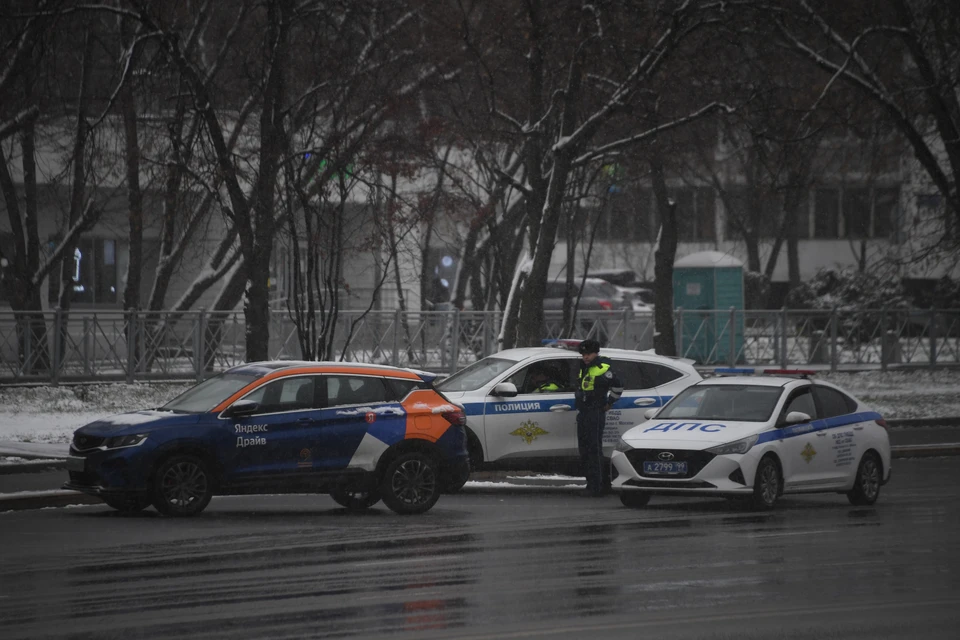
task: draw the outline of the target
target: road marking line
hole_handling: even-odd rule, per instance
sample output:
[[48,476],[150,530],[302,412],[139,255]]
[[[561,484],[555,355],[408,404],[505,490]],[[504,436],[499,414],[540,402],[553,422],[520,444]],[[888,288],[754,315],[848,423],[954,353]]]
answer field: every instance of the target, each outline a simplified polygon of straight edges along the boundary
[[803,535],[809,535],[825,533],[834,533],[840,530],[833,529],[835,530],[818,530],[810,531],[788,532],[781,533],[759,534],[748,534],[747,538],[762,538],[781,537]]
[[380,561],[360,563],[356,563],[351,566],[356,567],[362,567],[375,566],[379,567],[389,565],[416,563],[421,563],[435,561],[455,559],[465,557],[461,554],[453,555],[438,555],[426,557],[420,557],[387,561]]

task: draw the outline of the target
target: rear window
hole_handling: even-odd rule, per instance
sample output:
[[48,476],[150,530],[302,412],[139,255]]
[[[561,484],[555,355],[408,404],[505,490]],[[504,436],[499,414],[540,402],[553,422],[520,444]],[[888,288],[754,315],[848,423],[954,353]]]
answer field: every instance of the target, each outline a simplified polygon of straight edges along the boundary
[[429,384],[421,380],[390,378],[384,378],[389,393],[390,399],[399,401],[404,399],[412,390],[419,388],[432,388]]
[[849,414],[855,412],[857,406],[855,401],[844,394],[832,388],[818,385],[814,386],[814,395],[819,405],[820,413],[820,417],[825,418]]
[[685,375],[677,370],[667,366],[651,363],[639,363],[639,365],[643,373],[644,380],[652,386],[659,386],[664,385]]

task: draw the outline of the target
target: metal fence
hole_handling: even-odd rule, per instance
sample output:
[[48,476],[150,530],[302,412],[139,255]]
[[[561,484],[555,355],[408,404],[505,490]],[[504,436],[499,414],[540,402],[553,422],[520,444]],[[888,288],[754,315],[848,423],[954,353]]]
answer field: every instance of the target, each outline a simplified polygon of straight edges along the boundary
[[[245,361],[245,324],[242,312],[125,312],[76,310],[69,313],[0,311],[0,383],[108,380],[199,379]],[[893,310],[826,311],[776,310],[676,310],[673,318],[678,354],[703,365],[722,364],[813,366],[833,370],[856,367],[944,366],[960,364],[960,310],[897,311]],[[445,311],[402,313],[398,310],[367,312],[343,311],[336,321],[332,359],[380,363],[450,373],[496,351],[502,313]],[[652,315],[624,312],[579,312],[570,338],[596,338],[605,346],[648,350],[653,346],[654,325]],[[285,313],[274,313],[271,323],[269,356],[278,359],[302,359],[296,327]],[[559,313],[546,315],[543,338],[561,337],[562,319]]]

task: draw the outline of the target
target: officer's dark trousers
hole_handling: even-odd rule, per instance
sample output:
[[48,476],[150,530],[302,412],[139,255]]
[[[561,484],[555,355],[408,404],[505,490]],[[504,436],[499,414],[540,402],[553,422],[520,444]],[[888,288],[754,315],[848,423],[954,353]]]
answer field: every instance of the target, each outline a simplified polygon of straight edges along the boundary
[[577,426],[578,444],[581,463],[585,474],[588,492],[600,493],[610,486],[610,482],[607,463],[603,456],[602,447],[602,435],[604,427],[605,415],[602,408],[583,408],[578,411],[577,418]]

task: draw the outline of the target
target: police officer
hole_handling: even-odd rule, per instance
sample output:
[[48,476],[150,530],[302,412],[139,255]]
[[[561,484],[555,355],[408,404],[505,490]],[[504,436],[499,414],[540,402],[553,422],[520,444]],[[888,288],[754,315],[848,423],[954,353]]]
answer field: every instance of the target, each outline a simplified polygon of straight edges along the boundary
[[600,496],[609,491],[611,480],[609,474],[609,466],[603,456],[602,447],[602,437],[605,420],[605,414],[620,397],[623,391],[622,385],[612,369],[609,361],[599,355],[600,344],[595,340],[585,340],[579,344],[578,350],[582,357],[579,373],[579,382],[576,394],[578,447],[587,482],[587,495]]
[[531,380],[533,388],[533,393],[545,393],[556,392],[560,390],[559,385],[552,381],[548,373],[539,369],[537,369],[531,372]]

